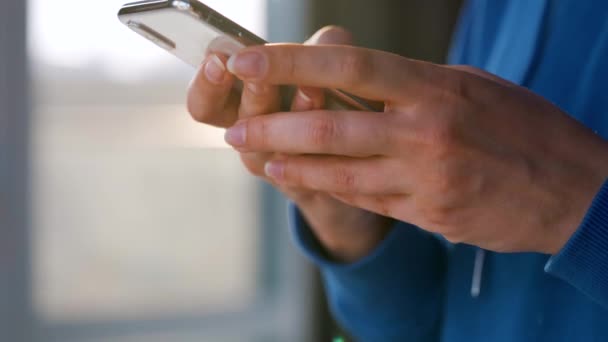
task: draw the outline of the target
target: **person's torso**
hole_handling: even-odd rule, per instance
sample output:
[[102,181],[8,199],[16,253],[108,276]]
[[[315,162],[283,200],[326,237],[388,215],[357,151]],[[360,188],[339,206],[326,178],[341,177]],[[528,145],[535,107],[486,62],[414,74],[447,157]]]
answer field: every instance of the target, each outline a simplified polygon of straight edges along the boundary
[[[608,140],[608,97],[604,85],[608,77],[608,1],[593,0],[471,0],[464,12],[449,62],[476,66],[527,87],[551,101]],[[473,298],[470,294],[476,248],[458,244],[450,249],[442,336],[445,341],[608,341],[608,311],[568,284],[543,272],[549,256],[530,253],[503,254],[488,253],[485,260],[479,298]]]

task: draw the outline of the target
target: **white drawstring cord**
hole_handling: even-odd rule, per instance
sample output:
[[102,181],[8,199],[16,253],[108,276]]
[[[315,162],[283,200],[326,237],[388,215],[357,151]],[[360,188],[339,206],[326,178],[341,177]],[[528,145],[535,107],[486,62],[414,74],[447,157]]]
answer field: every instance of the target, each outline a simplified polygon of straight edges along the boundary
[[474,263],[473,273],[471,287],[471,294],[472,298],[477,298],[480,294],[482,280],[483,276],[483,271],[486,251],[482,249],[478,248],[476,252]]

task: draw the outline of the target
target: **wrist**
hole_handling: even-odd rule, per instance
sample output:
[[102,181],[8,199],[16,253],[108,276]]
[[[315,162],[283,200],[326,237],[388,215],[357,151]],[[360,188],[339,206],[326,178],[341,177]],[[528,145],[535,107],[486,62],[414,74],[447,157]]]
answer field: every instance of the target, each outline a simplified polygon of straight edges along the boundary
[[582,175],[578,178],[579,182],[572,186],[580,191],[572,191],[573,198],[569,199],[571,210],[570,219],[566,221],[553,237],[551,243],[550,248],[543,251],[549,254],[556,254],[560,252],[580,227],[584,219],[591,207],[594,200],[602,188],[608,178],[608,148],[608,144],[602,142],[601,146],[596,150],[598,153],[584,155],[589,162],[587,177]]

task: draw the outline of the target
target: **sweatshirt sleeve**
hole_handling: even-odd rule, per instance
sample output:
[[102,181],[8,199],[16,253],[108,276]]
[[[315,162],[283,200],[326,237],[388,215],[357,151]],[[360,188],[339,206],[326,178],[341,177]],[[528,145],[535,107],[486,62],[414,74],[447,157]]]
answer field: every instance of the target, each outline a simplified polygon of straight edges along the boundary
[[594,199],[581,225],[575,233],[558,254],[551,257],[545,267],[547,272],[569,283],[604,307],[608,309],[608,181],[606,181]]
[[323,252],[323,248],[296,207],[290,206],[290,218],[296,242],[307,257],[320,267],[323,277],[331,311],[342,326],[359,341],[438,341],[442,304],[442,292],[444,286],[445,252],[442,242],[434,236],[406,223],[397,223],[383,242],[372,254],[353,264],[341,264],[330,261]]

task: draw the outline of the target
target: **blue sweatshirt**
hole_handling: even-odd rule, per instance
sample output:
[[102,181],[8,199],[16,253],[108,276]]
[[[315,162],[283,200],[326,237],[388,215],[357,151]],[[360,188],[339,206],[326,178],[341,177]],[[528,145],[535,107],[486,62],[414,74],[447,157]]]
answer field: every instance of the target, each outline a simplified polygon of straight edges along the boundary
[[[608,183],[598,192],[582,223],[563,249],[554,256],[534,253],[501,254],[489,252],[481,253],[477,248],[462,244],[454,245],[406,223],[398,223],[380,246],[370,255],[354,264],[336,264],[327,259],[321,246],[296,208],[291,208],[292,225],[298,243],[307,255],[322,271],[332,311],[343,326],[360,341],[510,341],[608,341]],[[473,65],[525,86],[555,103],[604,138],[608,136],[608,0],[471,0],[464,7],[451,52],[450,63]],[[471,294],[472,285],[479,285],[477,293]]]

